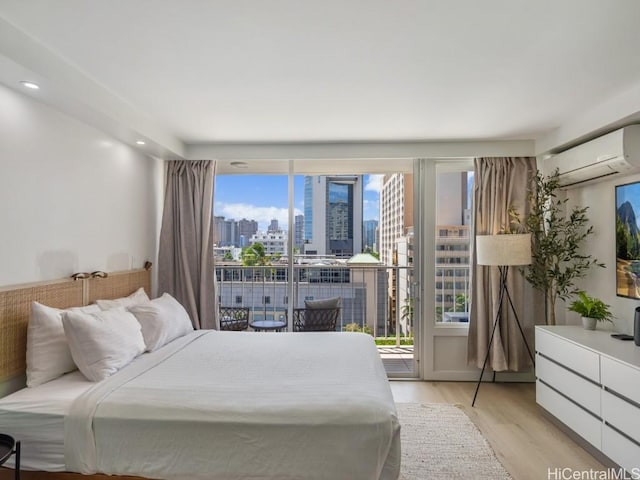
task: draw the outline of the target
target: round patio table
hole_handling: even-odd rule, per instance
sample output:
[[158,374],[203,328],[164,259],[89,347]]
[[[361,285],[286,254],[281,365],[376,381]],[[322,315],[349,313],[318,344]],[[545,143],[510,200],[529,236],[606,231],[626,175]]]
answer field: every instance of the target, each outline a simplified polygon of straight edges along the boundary
[[287,325],[286,321],[276,320],[257,320],[250,323],[250,327],[257,332],[263,332],[270,331],[281,332],[285,329]]

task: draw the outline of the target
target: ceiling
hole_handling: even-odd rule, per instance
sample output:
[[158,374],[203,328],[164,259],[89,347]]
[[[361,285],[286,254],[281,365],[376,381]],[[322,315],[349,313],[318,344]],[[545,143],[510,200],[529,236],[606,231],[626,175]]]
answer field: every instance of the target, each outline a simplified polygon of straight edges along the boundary
[[640,85],[640,2],[636,0],[327,0],[113,0],[100,2],[83,0],[1,0],[0,5],[0,81],[18,90],[18,80],[34,80],[43,85],[34,96],[95,124],[134,137],[138,134],[177,153],[185,143],[372,142],[532,139],[545,135],[593,106]]

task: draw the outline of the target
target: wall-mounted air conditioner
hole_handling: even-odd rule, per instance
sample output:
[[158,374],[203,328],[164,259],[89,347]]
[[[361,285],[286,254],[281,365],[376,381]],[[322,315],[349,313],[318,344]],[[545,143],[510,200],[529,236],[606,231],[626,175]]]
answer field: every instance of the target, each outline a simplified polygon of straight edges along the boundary
[[612,132],[557,154],[545,160],[543,164],[543,171],[545,175],[552,174],[557,167],[560,174],[559,178],[561,186],[565,188],[575,187],[590,183],[640,171],[640,125],[631,125]]

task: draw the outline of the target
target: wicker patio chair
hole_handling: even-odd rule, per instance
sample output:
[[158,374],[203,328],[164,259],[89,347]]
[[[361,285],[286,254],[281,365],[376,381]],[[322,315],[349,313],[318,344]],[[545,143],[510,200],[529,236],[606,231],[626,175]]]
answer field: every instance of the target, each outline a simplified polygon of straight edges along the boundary
[[305,301],[305,308],[293,308],[293,332],[302,332],[335,331],[340,313],[340,297],[333,298],[314,301]]
[[220,307],[220,330],[242,331],[247,329],[249,325],[249,308],[245,307]]

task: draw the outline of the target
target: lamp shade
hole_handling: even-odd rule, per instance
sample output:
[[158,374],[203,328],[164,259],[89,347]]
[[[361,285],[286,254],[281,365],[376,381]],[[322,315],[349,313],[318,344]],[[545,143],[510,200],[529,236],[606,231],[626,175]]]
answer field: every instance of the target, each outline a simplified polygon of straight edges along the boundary
[[531,264],[531,234],[500,234],[498,235],[480,235],[476,236],[476,256],[478,265],[497,266],[504,266],[527,265]]

